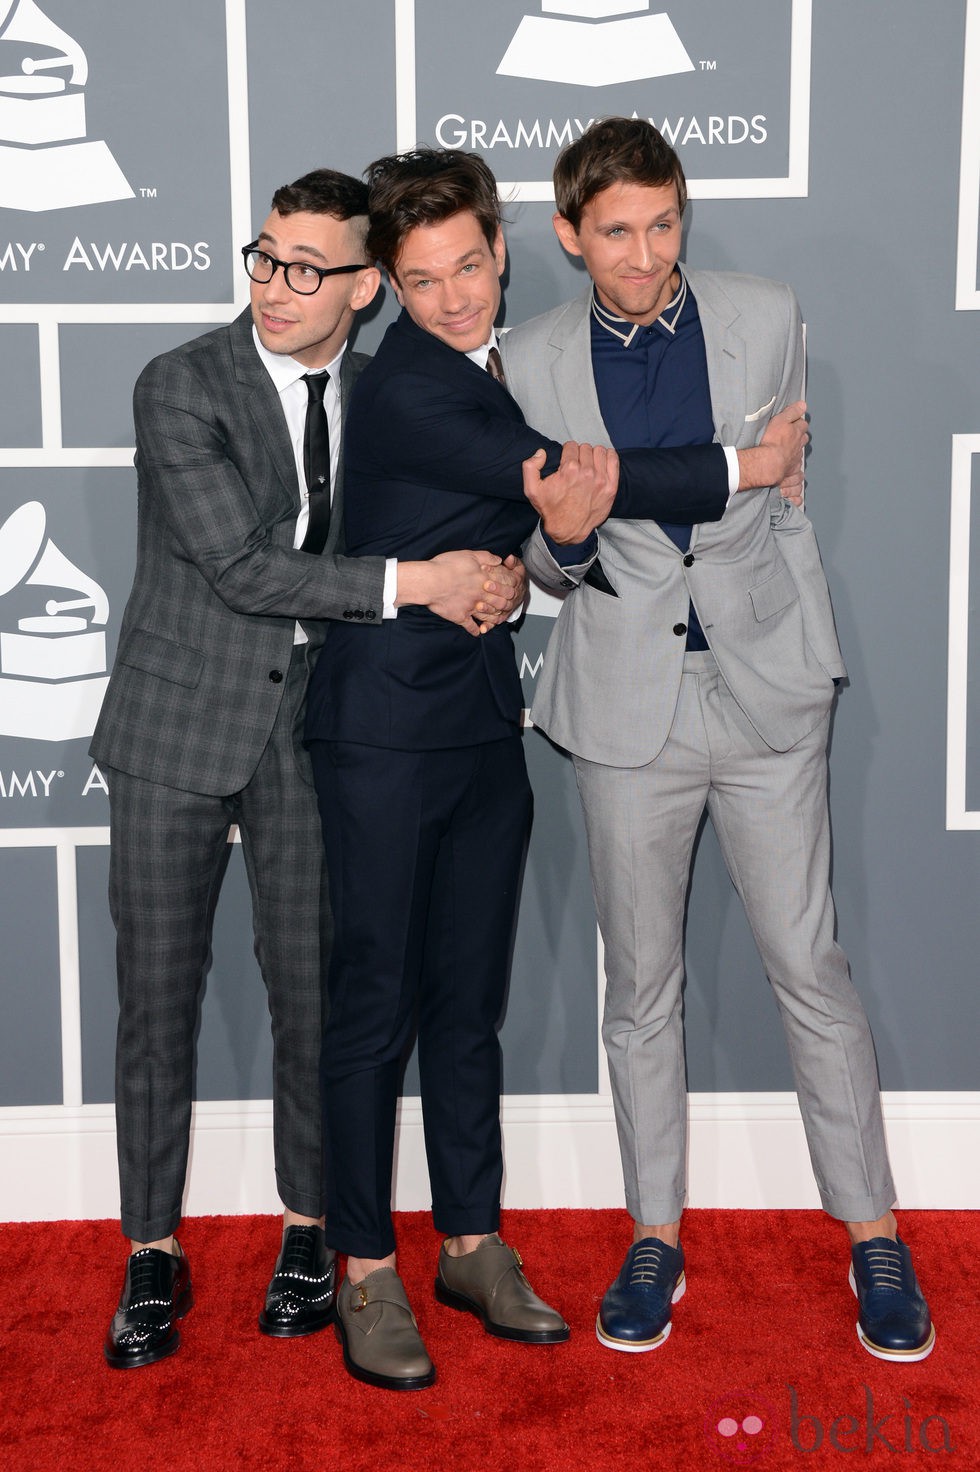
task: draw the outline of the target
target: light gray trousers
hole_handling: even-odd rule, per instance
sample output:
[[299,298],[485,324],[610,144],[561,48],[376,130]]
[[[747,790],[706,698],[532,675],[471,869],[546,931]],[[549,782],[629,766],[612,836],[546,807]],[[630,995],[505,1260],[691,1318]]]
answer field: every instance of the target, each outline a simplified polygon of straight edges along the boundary
[[603,1036],[609,1063],[629,1211],[642,1224],[668,1223],[680,1217],[686,1190],[686,1089],[682,1012],[684,908],[694,839],[705,804],[753,932],[786,1033],[814,1173],[825,1210],[841,1220],[875,1220],[891,1206],[895,1195],[886,1154],[873,1043],[864,1009],[851,983],[846,958],[834,939],[834,911],[829,885],[830,840],[826,761],[829,713],[795,748],[779,754],[765,745],[736,703],[710,654],[687,654],[675,718],[666,746],[653,762],[638,768],[616,768],[574,758],[586,820],[592,877],[605,952],[606,984]]

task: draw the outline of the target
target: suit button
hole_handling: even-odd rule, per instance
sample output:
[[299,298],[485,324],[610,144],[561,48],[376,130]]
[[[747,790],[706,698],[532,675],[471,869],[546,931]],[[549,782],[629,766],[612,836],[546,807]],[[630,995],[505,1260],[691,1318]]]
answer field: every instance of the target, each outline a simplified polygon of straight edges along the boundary
[[374,610],[367,610],[365,616],[367,620],[373,620],[377,617]]
[[281,683],[284,677],[282,671],[274,669],[269,672],[269,680],[276,684]]
[[686,635],[687,630],[687,625],[683,623],[678,623],[673,626],[673,633],[678,636]]
[[344,610],[342,616],[344,620],[350,620],[352,616],[351,612],[348,610]]
[[564,577],[561,581],[561,586],[570,589],[576,586],[573,580]]
[[687,553],[683,559],[683,564],[685,567],[689,567],[693,565],[695,561],[695,558],[693,554]]
[[359,620],[363,619],[365,616],[363,609],[358,609],[353,611],[352,617]]

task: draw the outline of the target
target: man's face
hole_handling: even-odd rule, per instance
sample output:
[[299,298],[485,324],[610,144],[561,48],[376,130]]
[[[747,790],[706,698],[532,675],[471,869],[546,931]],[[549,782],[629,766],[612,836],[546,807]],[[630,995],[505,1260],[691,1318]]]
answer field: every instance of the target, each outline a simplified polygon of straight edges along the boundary
[[[314,295],[297,294],[286,285],[283,271],[279,268],[268,283],[250,282],[251,310],[260,341],[271,352],[292,357],[309,369],[320,369],[332,361],[349,335],[355,311],[369,304],[380,285],[380,272],[369,266],[364,271],[324,278]],[[323,268],[356,263],[364,253],[349,223],[325,214],[301,212],[284,216],[275,211],[266,220],[258,237],[260,246],[272,256],[287,263],[298,261]]]
[[599,193],[584,207],[578,231],[561,214],[554,215],[554,227],[565,250],[583,258],[604,306],[617,315],[644,326],[654,321],[671,299],[678,285],[674,272],[681,245],[681,220],[675,184],[654,187],[622,182]]
[[403,240],[392,282],[397,298],[417,325],[460,352],[469,352],[488,342],[501,300],[500,278],[505,264],[505,245],[499,228],[491,248],[475,215],[465,210],[438,224],[417,226]]

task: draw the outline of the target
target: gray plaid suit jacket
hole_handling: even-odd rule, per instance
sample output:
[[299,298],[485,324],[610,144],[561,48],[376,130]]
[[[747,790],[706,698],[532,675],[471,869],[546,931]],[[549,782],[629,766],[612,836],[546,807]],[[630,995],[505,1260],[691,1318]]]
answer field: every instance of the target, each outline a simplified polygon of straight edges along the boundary
[[[324,636],[315,621],[330,618],[381,624],[384,558],[347,559],[338,552],[343,486],[336,486],[330,541],[321,556],[292,549],[300,500],[292,451],[277,393],[254,347],[249,310],[234,321],[153,360],[139,377],[134,394],[139,504],[137,564],[134,585],[124,614],[118,653],[90,752],[99,763],[163,785],[216,796],[239,792],[251,777],[273,727],[285,690],[297,619],[304,621],[311,664]],[[349,352],[344,355],[341,382],[342,404],[366,358]]]

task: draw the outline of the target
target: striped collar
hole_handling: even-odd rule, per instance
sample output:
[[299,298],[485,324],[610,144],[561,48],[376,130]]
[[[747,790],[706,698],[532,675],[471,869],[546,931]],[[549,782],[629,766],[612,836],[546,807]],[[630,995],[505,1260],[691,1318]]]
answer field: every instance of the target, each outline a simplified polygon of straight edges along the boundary
[[[602,305],[593,285],[591,305],[591,313],[597,323],[622,342],[624,349],[634,346],[642,325],[634,323],[615,314]],[[677,269],[680,276],[680,283],[676,293],[655,321],[670,335],[674,335],[687,298],[688,286],[686,278],[678,263]]]

